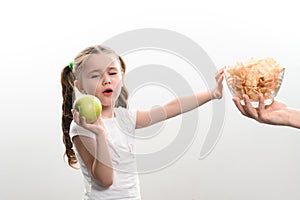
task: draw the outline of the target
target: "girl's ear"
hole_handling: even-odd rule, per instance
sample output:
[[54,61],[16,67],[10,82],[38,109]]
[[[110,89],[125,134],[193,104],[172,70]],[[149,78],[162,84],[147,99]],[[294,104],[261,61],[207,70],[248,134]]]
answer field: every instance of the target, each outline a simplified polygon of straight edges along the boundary
[[122,70],[121,75],[122,75],[122,79],[124,79],[124,76],[125,74]]
[[74,86],[81,92],[79,93],[86,94],[85,90],[83,89],[81,85],[78,81],[79,80],[75,80],[74,82]]

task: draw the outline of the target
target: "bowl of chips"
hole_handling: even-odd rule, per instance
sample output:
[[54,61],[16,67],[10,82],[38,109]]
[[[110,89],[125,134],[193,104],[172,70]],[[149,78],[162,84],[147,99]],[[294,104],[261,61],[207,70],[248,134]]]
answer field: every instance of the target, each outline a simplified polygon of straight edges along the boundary
[[265,100],[264,103],[266,105],[270,105],[277,94],[279,90],[284,76],[285,68],[278,64],[275,60],[271,58],[267,58],[258,60],[252,58],[244,63],[238,62],[234,65],[226,67],[225,72],[225,78],[229,89],[232,95],[239,98],[242,105],[245,105],[243,98],[244,94],[248,95],[251,103],[253,107],[257,108],[259,104],[259,94],[262,94]]

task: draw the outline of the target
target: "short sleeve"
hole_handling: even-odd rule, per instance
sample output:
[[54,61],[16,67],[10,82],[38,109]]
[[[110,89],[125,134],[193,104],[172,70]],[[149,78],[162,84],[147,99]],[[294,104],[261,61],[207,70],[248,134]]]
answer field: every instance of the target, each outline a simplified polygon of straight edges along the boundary
[[75,136],[79,135],[84,136],[90,137],[91,138],[96,139],[96,135],[92,132],[78,125],[73,121],[72,120],[70,127],[70,135],[71,139]]
[[118,123],[121,128],[129,133],[134,133],[136,125],[136,110],[131,110],[120,107],[119,107],[115,109],[116,116]]

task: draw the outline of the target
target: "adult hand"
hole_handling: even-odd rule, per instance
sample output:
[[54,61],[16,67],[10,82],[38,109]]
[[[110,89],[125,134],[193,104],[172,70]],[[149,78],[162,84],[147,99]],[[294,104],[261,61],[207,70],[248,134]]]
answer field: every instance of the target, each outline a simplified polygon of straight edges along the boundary
[[246,95],[242,96],[245,103],[245,106],[242,105],[239,98],[233,98],[233,100],[236,106],[243,115],[247,117],[252,118],[257,121],[261,123],[271,124],[276,125],[289,125],[289,121],[290,113],[285,103],[274,100],[271,105],[267,106],[264,105],[264,99],[262,95],[260,93],[259,100],[259,104],[258,108],[255,108],[251,105],[249,97]]

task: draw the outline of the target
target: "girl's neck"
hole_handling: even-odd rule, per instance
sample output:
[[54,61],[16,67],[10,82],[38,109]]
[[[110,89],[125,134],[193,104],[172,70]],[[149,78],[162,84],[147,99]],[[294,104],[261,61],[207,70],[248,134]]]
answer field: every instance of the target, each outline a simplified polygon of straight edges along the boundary
[[105,119],[108,118],[113,118],[114,116],[114,111],[112,106],[103,106],[102,108],[101,117]]

